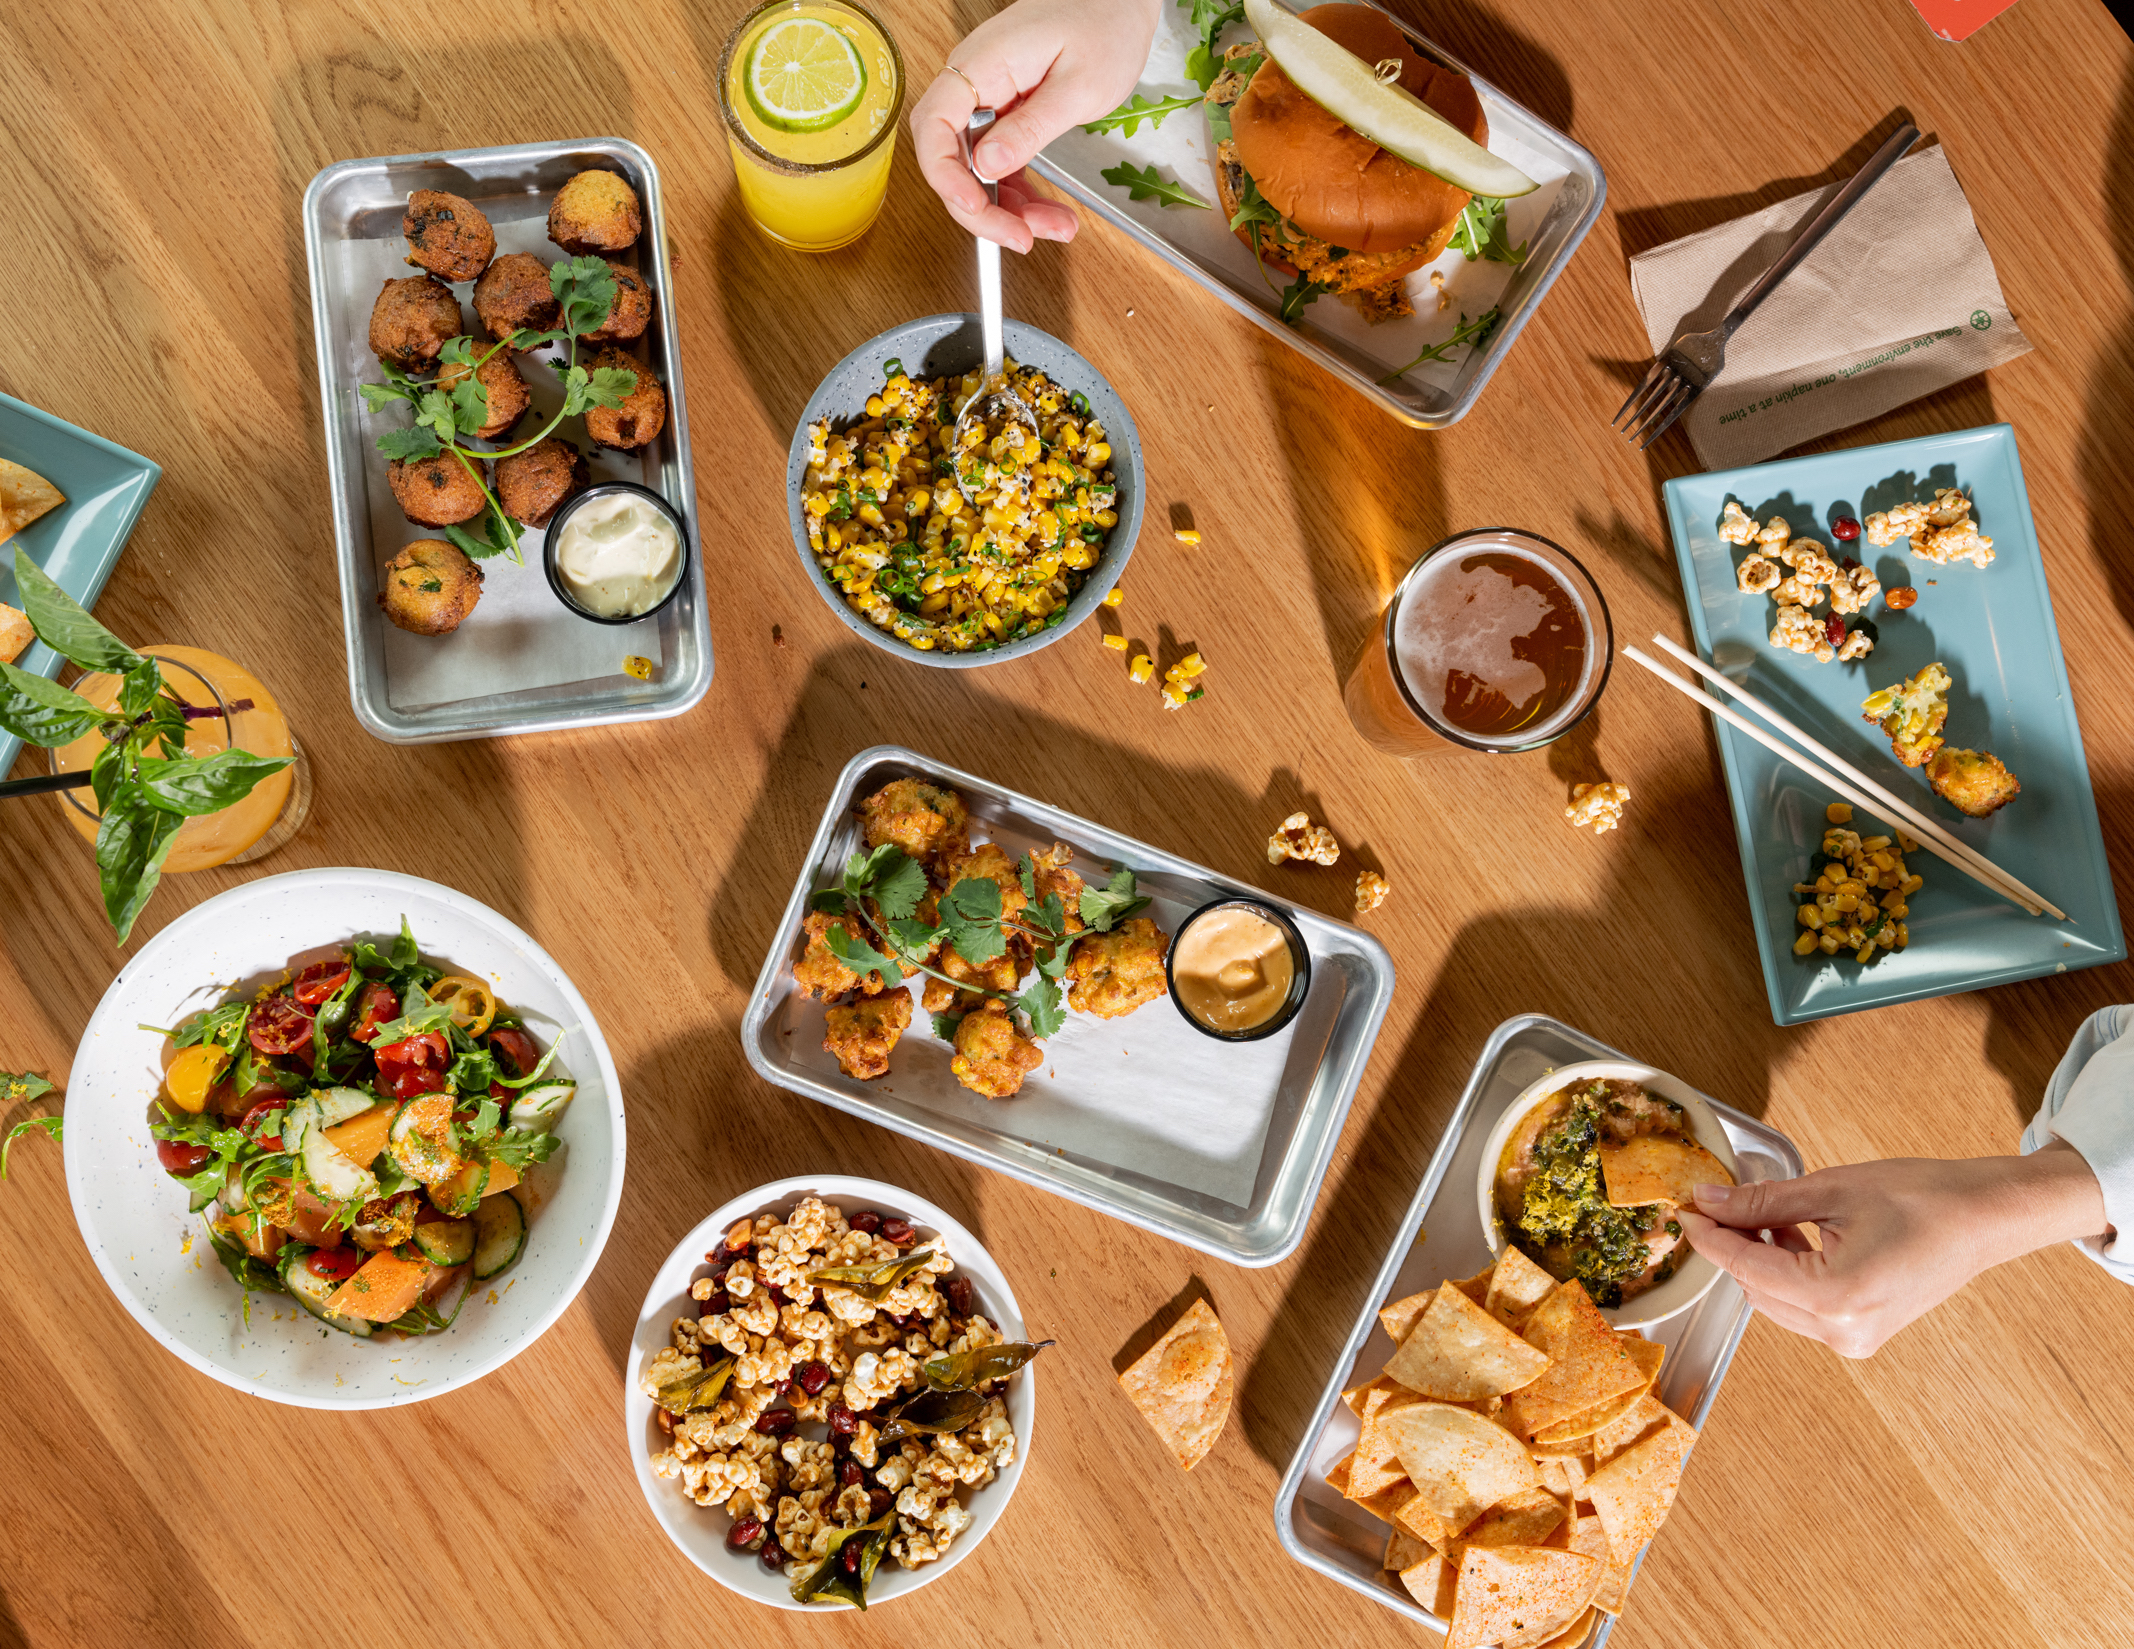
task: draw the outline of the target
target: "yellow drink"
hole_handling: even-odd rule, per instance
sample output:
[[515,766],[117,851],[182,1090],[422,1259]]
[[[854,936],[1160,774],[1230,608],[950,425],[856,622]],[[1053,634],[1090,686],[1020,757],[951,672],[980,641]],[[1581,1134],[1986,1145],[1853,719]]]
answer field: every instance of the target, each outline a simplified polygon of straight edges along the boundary
[[881,209],[894,155],[896,127],[904,92],[901,57],[886,30],[870,12],[848,0],[768,0],[744,17],[727,39],[720,72],[721,103],[743,202],[756,224],[774,239],[795,249],[818,252],[846,246],[867,230]]
[[[188,722],[187,756],[206,756],[234,746],[263,757],[300,756],[297,763],[261,780],[247,796],[220,812],[188,818],[174,837],[164,871],[190,871],[260,857],[293,835],[308,808],[308,779],[299,787],[304,765],[276,699],[254,675],[227,658],[197,648],[158,645],[139,650],[159,661],[166,689],[183,704],[218,711]],[[85,789],[59,793],[70,823],[92,844],[97,836],[99,815],[93,793]],[[55,773],[89,769],[104,741],[95,733],[51,753]],[[114,674],[92,673],[73,683],[73,690],[103,710],[116,707],[120,681]]]

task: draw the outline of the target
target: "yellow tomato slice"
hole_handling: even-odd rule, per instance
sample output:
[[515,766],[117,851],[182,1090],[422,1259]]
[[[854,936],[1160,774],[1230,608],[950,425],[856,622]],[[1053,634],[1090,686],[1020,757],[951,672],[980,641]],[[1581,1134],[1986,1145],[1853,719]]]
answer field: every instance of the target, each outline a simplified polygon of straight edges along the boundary
[[225,1048],[212,1044],[200,1044],[179,1051],[165,1075],[166,1087],[172,1101],[182,1110],[197,1114],[204,1109],[208,1095],[229,1065],[230,1057]]
[[435,982],[427,992],[432,1002],[448,1006],[454,1024],[472,1037],[479,1037],[488,1029],[494,1018],[497,1006],[493,993],[479,981],[463,976],[447,976]]

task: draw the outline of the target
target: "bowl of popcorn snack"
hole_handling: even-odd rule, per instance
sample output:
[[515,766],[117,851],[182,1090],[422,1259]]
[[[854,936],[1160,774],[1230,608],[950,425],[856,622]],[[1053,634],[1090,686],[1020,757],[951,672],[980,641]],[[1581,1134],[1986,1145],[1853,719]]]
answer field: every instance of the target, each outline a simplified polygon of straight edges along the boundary
[[888,1184],[840,1176],[808,1176],[765,1185],[736,1198],[695,1227],[660,1267],[641,1310],[628,1367],[626,1427],[645,1499],[672,1542],[713,1579],[741,1595],[785,1609],[868,1608],[937,1580],[983,1539],[1003,1513],[1020,1477],[1034,1419],[1034,1347],[1003,1273],[967,1230],[938,1208]]

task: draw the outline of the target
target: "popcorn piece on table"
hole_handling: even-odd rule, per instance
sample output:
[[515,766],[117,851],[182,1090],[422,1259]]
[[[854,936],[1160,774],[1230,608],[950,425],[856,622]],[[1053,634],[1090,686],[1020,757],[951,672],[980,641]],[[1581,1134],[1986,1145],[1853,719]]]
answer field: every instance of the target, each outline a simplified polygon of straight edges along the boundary
[[1288,860],[1302,860],[1330,866],[1338,861],[1340,851],[1333,833],[1324,827],[1313,825],[1307,813],[1297,812],[1287,817],[1267,841],[1267,855],[1270,863],[1278,865]]
[[1356,915],[1361,916],[1377,908],[1384,902],[1390,891],[1390,883],[1381,875],[1367,869],[1359,872],[1354,893],[1354,907]]
[[1840,576],[1841,570],[1838,564],[1827,552],[1821,542],[1810,539],[1798,539],[1788,545],[1789,554],[1785,558],[1797,577],[1807,584],[1824,585],[1832,583]]
[[[1845,632],[1835,648],[1836,661],[1844,662],[1867,657],[1874,649],[1874,639],[1863,629],[1854,628]],[[1835,624],[1841,622],[1834,618],[1830,622]]]
[[1581,828],[1591,823],[1597,836],[1618,827],[1631,794],[1627,786],[1612,782],[1580,783],[1573,787],[1571,803],[1563,812],[1573,828]]

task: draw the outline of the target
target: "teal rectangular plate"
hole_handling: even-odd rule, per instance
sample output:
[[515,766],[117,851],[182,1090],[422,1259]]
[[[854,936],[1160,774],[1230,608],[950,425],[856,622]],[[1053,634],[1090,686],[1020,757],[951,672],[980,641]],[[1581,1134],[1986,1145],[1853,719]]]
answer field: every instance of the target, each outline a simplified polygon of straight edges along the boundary
[[[0,392],[0,455],[41,474],[64,494],[67,500],[0,545],[0,601],[20,608],[13,572],[13,551],[18,544],[84,608],[93,607],[161,473],[156,463]],[[62,660],[42,642],[34,642],[16,664],[33,674],[53,678]],[[0,777],[5,777],[20,751],[20,739],[0,732]]]
[[[1926,884],[1911,900],[1908,947],[1862,967],[1847,955],[1795,957],[1797,897],[1834,796],[1729,725],[1715,724],[1772,1014],[1781,1026],[2122,960],[2128,956],[2014,435],[2004,424],[1670,480],[1663,489],[1696,647],[1721,671],[2067,912],[2068,922],[2031,917],[1923,849],[1907,861]],[[1863,661],[1821,663],[1770,643],[1775,610],[1768,596],[1738,591],[1735,547],[1716,535],[1727,499],[1762,521],[1782,513],[1796,532],[1869,562],[1887,589],[1910,584],[1921,592],[1915,607],[1893,612],[1874,602],[1877,648]],[[1968,819],[1933,794],[1921,774],[1896,762],[1882,733],[1860,717],[1860,701],[1938,658],[1954,677],[1946,739],[1998,755],[2021,781],[2021,795],[1990,819]],[[1827,526],[1950,486],[1966,489],[1996,558],[1985,569],[1916,561],[1905,548],[1836,543]]]

